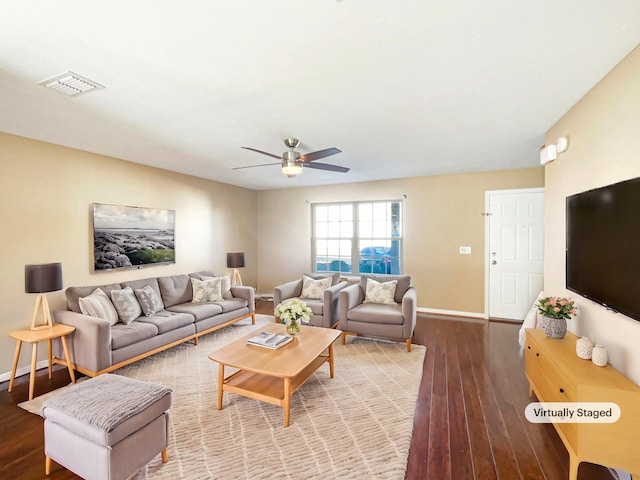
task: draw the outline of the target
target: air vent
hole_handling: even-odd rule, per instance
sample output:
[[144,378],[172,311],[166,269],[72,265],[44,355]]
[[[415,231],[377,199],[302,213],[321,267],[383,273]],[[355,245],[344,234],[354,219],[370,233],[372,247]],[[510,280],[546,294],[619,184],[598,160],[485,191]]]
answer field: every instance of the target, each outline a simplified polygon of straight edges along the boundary
[[97,83],[70,71],[42,81],[38,83],[41,85],[68,96],[76,96],[96,90],[105,88],[105,87]]

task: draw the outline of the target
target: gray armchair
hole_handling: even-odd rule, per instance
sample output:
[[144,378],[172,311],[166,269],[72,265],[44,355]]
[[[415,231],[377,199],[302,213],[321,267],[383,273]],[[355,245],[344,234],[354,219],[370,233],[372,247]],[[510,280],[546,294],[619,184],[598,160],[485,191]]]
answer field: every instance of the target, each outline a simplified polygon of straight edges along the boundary
[[[411,341],[416,322],[417,304],[417,290],[410,285],[411,277],[388,275],[381,276],[369,275],[363,275],[359,284],[350,285],[342,290],[339,295],[339,303],[340,319],[339,328],[342,332],[342,341],[345,345],[347,334],[396,340],[406,340],[407,350],[411,352]],[[364,303],[367,283],[368,278],[381,282],[398,281],[395,292],[394,299],[397,305],[374,303]]]
[[275,287],[274,292],[274,307],[287,299],[298,298],[306,303],[313,313],[310,319],[309,324],[313,326],[318,326],[328,328],[335,328],[339,322],[338,301],[338,293],[348,285],[346,281],[339,282],[339,273],[332,274],[304,274],[316,280],[331,277],[332,281],[331,286],[324,291],[321,299],[301,297],[303,286],[303,282],[302,277],[298,280],[286,283]]

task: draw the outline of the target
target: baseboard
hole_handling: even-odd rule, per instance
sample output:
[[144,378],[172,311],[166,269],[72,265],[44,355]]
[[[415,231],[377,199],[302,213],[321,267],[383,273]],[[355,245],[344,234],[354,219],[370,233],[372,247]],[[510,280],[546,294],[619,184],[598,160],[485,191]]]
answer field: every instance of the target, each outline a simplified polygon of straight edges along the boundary
[[[30,365],[18,368],[16,372],[16,378],[26,374],[29,374],[31,369]],[[7,372],[3,373],[0,373],[0,382],[10,381],[11,376],[11,372]],[[36,370],[43,368],[48,368],[48,360],[42,360],[36,363]]]
[[415,310],[420,313],[434,314],[450,316],[455,316],[468,318],[485,319],[489,319],[484,313],[472,312],[459,311],[427,308],[419,307]]

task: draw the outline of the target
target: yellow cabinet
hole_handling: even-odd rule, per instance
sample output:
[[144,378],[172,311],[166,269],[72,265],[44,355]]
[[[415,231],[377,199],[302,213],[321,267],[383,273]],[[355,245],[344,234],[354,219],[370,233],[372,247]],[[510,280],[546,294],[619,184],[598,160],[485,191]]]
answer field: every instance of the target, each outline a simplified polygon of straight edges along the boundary
[[535,394],[539,401],[548,402],[614,402],[621,408],[621,417],[616,423],[556,423],[554,426],[570,455],[570,480],[576,480],[579,462],[590,462],[624,470],[640,476],[640,388],[609,365],[600,368],[587,360],[580,359],[576,354],[576,343],[578,338],[569,331],[564,339],[548,339],[542,330],[526,329],[525,372],[530,385],[529,395]]

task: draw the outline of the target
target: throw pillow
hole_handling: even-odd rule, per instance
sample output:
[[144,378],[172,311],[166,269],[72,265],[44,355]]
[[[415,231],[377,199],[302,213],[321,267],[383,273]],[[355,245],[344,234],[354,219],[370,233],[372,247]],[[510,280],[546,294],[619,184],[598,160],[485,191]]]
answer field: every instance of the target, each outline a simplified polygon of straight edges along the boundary
[[142,315],[142,310],[132,288],[127,286],[124,289],[111,291],[111,299],[118,314],[119,319],[123,324],[128,325],[134,320]]
[[164,309],[164,306],[159,296],[156,292],[151,286],[147,285],[141,289],[136,289],[135,294],[140,304],[142,311],[145,316],[149,316],[160,311]]
[[301,298],[318,299],[323,299],[324,291],[331,286],[332,278],[330,277],[314,279],[303,274],[303,284],[302,289]]
[[230,290],[231,286],[231,279],[229,275],[224,276],[214,277],[202,277],[201,280],[212,280],[216,279],[216,280],[220,281],[221,297],[226,300],[228,299],[232,299],[233,295]]
[[223,300],[221,292],[222,278],[224,277],[216,277],[210,279],[202,280],[191,278],[193,293],[192,303],[201,303],[222,301]]
[[397,305],[394,299],[395,294],[398,281],[394,280],[381,283],[368,277],[366,288],[364,303],[370,303],[390,305]]
[[86,315],[104,319],[109,321],[110,325],[115,325],[118,321],[118,315],[110,299],[100,288],[96,288],[89,296],[85,297],[79,298],[79,304],[81,312]]

